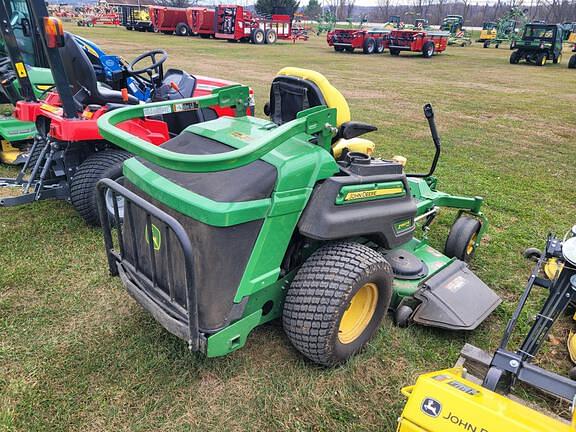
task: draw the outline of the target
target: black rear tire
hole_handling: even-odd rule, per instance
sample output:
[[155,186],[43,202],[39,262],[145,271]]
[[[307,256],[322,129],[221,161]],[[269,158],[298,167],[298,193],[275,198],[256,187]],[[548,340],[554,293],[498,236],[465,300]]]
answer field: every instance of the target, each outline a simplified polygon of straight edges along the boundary
[[[311,360],[322,365],[331,366],[344,362],[365,346],[368,341],[375,335],[388,309],[392,294],[392,269],[383,256],[365,245],[352,242],[339,242],[325,245],[313,253],[303,264],[289,287],[285,301],[283,315],[283,326],[292,344],[303,354]],[[353,335],[347,332],[345,340],[341,330],[343,316],[350,308],[357,293],[367,289],[374,294],[370,298],[371,308],[361,308],[361,324],[344,327],[354,329]]]
[[518,52],[516,51],[515,51],[511,53],[510,58],[509,60],[510,64],[518,64],[520,59],[520,56]]
[[572,69],[576,69],[576,54],[573,54],[570,59],[568,64],[568,68]]
[[424,44],[422,51],[422,54],[424,58],[430,58],[434,55],[435,51],[435,46],[434,42],[430,41],[429,41]]
[[342,52],[344,51],[344,47],[340,46],[334,46],[334,50],[337,52]]
[[191,32],[190,29],[187,24],[183,23],[179,23],[176,27],[175,32],[177,36],[189,36]]
[[265,43],[268,44],[274,44],[277,40],[277,35],[275,31],[271,29],[267,29],[265,33]]
[[537,55],[536,65],[541,67],[545,65],[547,61],[547,54],[545,53],[541,53]]
[[363,48],[363,53],[366,54],[372,54],[375,52],[376,44],[375,40],[372,38],[368,38],[364,41]]
[[95,226],[100,226],[100,220],[97,207],[96,198],[96,183],[103,178],[110,178],[116,181],[121,175],[121,170],[118,169],[122,162],[131,157],[131,154],[125,151],[116,149],[110,149],[95,153],[90,156],[83,162],[79,166],[72,180],[70,189],[71,201],[74,207],[83,218],[87,224]]
[[260,45],[264,43],[265,41],[265,35],[263,30],[258,28],[254,30],[253,29],[251,36],[251,42],[255,44]]
[[488,41],[484,41],[483,44],[483,48],[488,48],[490,44],[490,41],[486,40]]
[[377,38],[376,41],[376,48],[375,52],[379,54],[383,53],[385,49],[385,44],[383,39],[381,38]]
[[478,220],[464,216],[460,216],[454,223],[451,228],[445,244],[444,252],[447,257],[460,259],[465,262],[469,262],[476,252],[476,248],[474,245],[477,239],[478,234],[481,228],[481,224]]

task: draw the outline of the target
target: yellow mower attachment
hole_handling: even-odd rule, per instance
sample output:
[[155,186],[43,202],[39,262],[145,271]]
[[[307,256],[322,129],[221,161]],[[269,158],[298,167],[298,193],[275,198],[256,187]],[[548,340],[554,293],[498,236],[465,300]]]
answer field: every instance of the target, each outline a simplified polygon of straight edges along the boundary
[[458,367],[420,375],[415,385],[403,388],[402,393],[409,398],[399,420],[397,432],[563,432],[576,431],[575,423],[571,425],[547,416],[497,393],[491,391],[463,377],[463,368]]

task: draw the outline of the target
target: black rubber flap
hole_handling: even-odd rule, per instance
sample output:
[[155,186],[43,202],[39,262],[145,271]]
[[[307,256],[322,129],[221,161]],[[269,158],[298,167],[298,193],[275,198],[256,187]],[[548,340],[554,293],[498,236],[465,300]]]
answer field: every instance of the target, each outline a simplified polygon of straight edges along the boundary
[[396,249],[392,251],[384,254],[384,256],[392,268],[395,278],[406,280],[423,279],[428,273],[428,267],[424,262],[409,252],[401,249]]
[[464,262],[457,260],[427,280],[422,288],[413,296],[422,302],[416,309],[412,318],[415,322],[424,325],[456,330],[474,330],[480,323],[484,321],[501,302],[500,297],[477,277]]

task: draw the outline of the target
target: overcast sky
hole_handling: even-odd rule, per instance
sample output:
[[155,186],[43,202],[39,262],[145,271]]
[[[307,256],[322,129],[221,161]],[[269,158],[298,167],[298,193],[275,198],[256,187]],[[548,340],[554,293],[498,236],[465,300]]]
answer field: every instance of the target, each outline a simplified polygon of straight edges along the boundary
[[[356,5],[367,6],[378,6],[378,0],[356,0]],[[391,4],[410,4],[414,2],[411,0],[392,0]],[[486,3],[491,4],[496,3],[496,0],[478,0],[473,4],[485,5]],[[253,4],[256,0],[237,0],[237,3],[243,5]],[[227,0],[217,0],[214,2],[222,4],[226,4],[231,3]],[[300,0],[300,5],[304,6],[308,4],[308,0]],[[321,5],[323,0],[320,0]],[[327,4],[326,0],[324,4]],[[202,1],[199,2],[202,3]]]

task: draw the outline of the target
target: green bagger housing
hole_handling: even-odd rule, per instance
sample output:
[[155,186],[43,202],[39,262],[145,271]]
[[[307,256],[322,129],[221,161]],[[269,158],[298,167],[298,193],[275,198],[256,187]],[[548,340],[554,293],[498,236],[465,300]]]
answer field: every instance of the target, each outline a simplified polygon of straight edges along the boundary
[[[138,156],[124,162],[122,181],[102,180],[99,184],[99,206],[111,275],[119,275],[131,296],[171,333],[187,341],[191,350],[213,357],[225,355],[243,346],[254,327],[281,317],[285,331],[296,348],[312,361],[329,366],[344,361],[364,346],[375,333],[388,310],[393,310],[398,325],[417,323],[451,329],[474,330],[499,304],[500,298],[470,271],[466,263],[473,255],[487,227],[479,197],[457,197],[438,191],[433,173],[440,154],[440,141],[436,132],[432,107],[425,108],[436,146],[436,154],[429,174],[406,174],[401,160],[381,160],[370,156],[375,144],[358,136],[376,129],[370,125],[352,121],[345,98],[319,73],[299,68],[285,68],[274,78],[265,111],[269,119],[245,116],[249,97],[247,86],[234,86],[215,90],[211,96],[122,108],[111,111],[98,121],[103,137]],[[167,112],[198,109],[216,104],[235,107],[236,115],[193,125],[158,148],[121,129],[124,120]],[[428,245],[426,234],[441,206],[457,209],[457,218],[449,233],[444,255]],[[105,201],[110,195],[124,199],[114,203],[114,214],[109,214]],[[418,225],[423,227],[421,240],[413,237]]]

